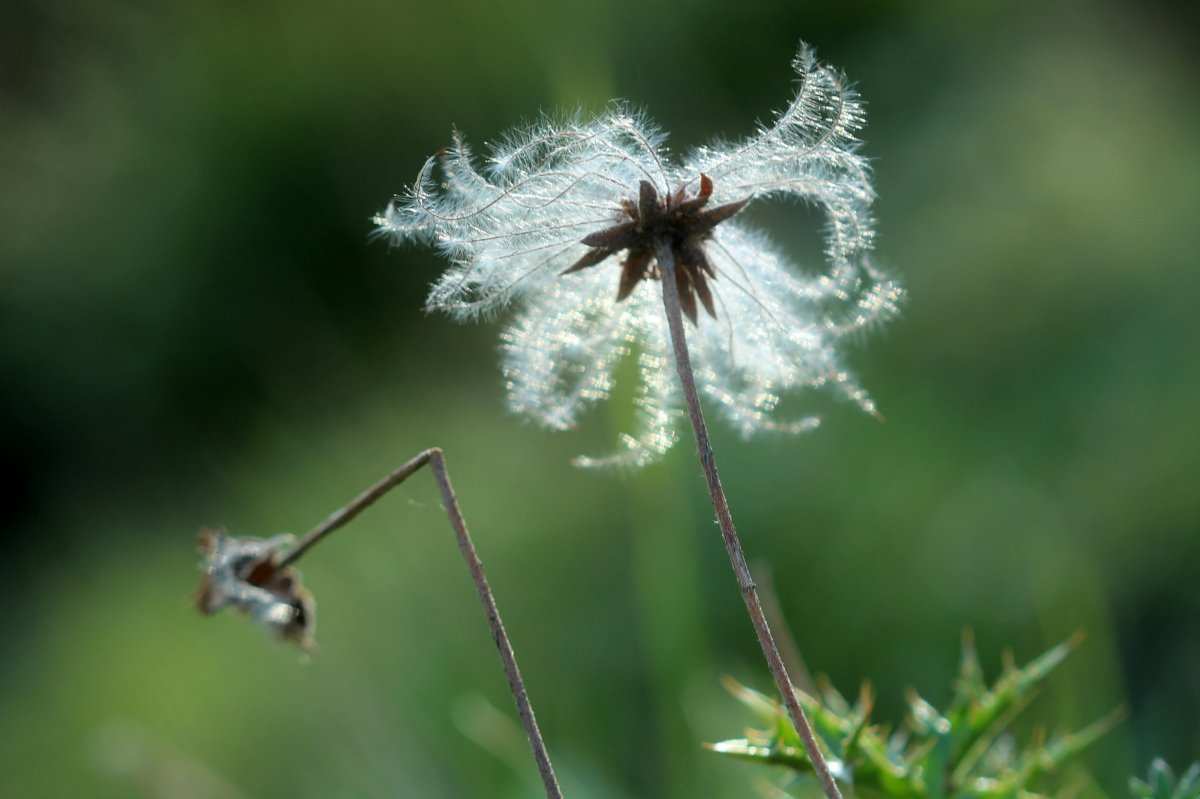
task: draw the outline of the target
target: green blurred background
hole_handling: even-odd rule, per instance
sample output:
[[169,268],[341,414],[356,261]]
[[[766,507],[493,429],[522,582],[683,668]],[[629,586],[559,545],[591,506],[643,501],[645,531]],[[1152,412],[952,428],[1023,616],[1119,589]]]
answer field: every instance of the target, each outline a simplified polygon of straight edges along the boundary
[[[770,564],[783,610],[810,666],[848,693],[870,678],[884,719],[901,715],[905,686],[946,699],[962,627],[972,625],[991,676],[1008,645],[1022,662],[1081,627],[1090,638],[1040,700],[1036,714],[1049,728],[1079,726],[1124,703],[1131,718],[1086,758],[1088,795],[1125,796],[1124,779],[1159,753],[1179,766],[1200,755],[1200,324],[1197,319],[1200,165],[1196,5],[1183,2],[574,2],[152,2],[8,1],[0,12],[0,460],[4,556],[0,560],[0,794],[17,797],[535,797],[540,792],[490,640],[428,475],[420,474],[303,564],[320,605],[319,652],[308,664],[233,615],[201,620],[190,608],[196,528],[206,523],[257,536],[303,530],[422,447],[442,446],[511,634],[565,789],[570,797],[754,796],[759,769],[717,759],[699,743],[737,735],[748,718],[718,683],[724,673],[769,688],[687,440],[662,463],[627,476],[570,469],[573,454],[608,452],[631,415],[623,398],[592,414],[578,433],[550,434],[506,413],[497,361],[498,325],[463,326],[420,312],[424,291],[442,266],[429,251],[368,244],[369,220],[459,125],[478,146],[541,109],[598,108],[615,95],[645,106],[680,148],[746,132],[791,96],[789,61],[802,38],[851,76],[868,102],[867,148],[877,172],[880,261],[902,276],[912,298],[904,314],[850,357],[888,421],[812,397],[827,423],[808,437],[741,440],[717,425],[715,445],[750,557]],[[791,207],[759,215],[783,243],[810,252],[817,220]]]

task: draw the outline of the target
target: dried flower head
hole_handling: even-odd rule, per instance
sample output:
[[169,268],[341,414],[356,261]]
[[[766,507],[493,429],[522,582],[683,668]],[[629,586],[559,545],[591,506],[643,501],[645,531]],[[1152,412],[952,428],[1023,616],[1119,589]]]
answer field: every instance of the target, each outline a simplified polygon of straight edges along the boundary
[[[669,159],[663,133],[621,103],[592,121],[544,119],[492,147],[481,171],[457,130],[451,147],[426,162],[415,184],[374,220],[395,242],[414,240],[435,244],[453,264],[429,293],[428,306],[466,319],[496,313],[514,303],[518,315],[503,335],[506,379],[512,407],[555,429],[572,428],[583,408],[610,394],[617,364],[632,353],[638,354],[641,431],[622,437],[626,452],[605,462],[646,463],[673,445],[679,393],[671,374],[671,352],[665,315],[656,292],[638,289],[644,280],[657,280],[656,247],[667,246],[674,257],[681,307],[690,321],[699,387],[744,436],[763,429],[799,431],[813,427],[815,419],[781,420],[774,414],[783,394],[804,387],[833,386],[870,413],[876,408],[840,363],[840,340],[894,313],[902,290],[871,265],[872,222],[868,211],[873,197],[866,160],[857,152],[856,132],[864,120],[859,100],[834,70],[819,64],[803,46],[792,64],[801,78],[795,99],[773,122],[742,142],[718,143],[690,152],[681,165]],[[804,276],[772,242],[744,222],[739,213],[753,201],[770,197],[793,198],[821,208],[826,216],[826,269],[820,275]],[[699,319],[697,299],[710,318]]]
[[280,535],[267,539],[233,537],[221,530],[202,530],[200,534],[200,549],[205,558],[204,573],[196,598],[197,606],[202,613],[213,614],[230,605],[249,615],[258,623],[284,639],[298,643],[304,650],[312,649],[315,626],[315,605],[309,592],[302,587],[299,573],[291,567],[278,568],[276,556],[292,542],[292,536]]

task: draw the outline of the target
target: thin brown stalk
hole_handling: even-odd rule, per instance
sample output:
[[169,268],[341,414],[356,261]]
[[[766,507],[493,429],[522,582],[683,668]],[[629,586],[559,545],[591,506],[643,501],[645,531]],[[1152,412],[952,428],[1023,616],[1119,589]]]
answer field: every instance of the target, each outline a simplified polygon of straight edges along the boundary
[[481,562],[470,536],[447,471],[443,454],[439,448],[431,448],[421,453],[395,470],[330,516],[306,534],[289,550],[281,556],[278,563],[280,568],[294,562],[325,537],[346,524],[385,494],[425,465],[429,465],[441,494],[443,505],[482,605],[512,693],[536,762],[548,799],[562,799],[562,795],[511,645]]
[[674,272],[676,267],[671,245],[662,241],[655,249],[663,290],[663,298],[676,364],[697,446],[698,455],[726,548],[757,637],[780,694],[828,799],[841,799],[841,794],[820,749],[813,730],[797,698],[796,693],[767,621],[733,521],[717,469],[714,454],[700,404],[685,336]]
[[401,483],[418,470],[430,462],[431,454],[434,450],[430,449],[420,453],[409,461],[398,467],[378,482],[333,513],[303,536],[288,550],[278,558],[278,568],[286,567],[300,558],[310,549],[330,534],[344,526],[393,488]]

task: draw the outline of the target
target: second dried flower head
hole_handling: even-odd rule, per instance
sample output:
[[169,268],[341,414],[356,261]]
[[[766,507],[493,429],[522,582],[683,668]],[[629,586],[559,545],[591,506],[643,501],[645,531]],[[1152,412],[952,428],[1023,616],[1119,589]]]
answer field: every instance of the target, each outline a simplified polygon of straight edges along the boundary
[[204,557],[204,575],[195,599],[198,609],[205,614],[214,614],[227,607],[233,607],[250,616],[258,623],[283,639],[297,643],[306,651],[312,649],[315,626],[315,604],[310,593],[302,587],[299,573],[292,567],[279,565],[278,556],[292,543],[292,536],[284,534],[267,539],[234,537],[221,530],[204,530],[200,531],[200,549]]
[[[639,374],[640,430],[622,437],[623,451],[612,458],[581,461],[644,464],[664,454],[674,442],[680,397],[673,375],[669,334],[660,294],[646,284],[658,278],[655,243],[673,253],[682,308],[693,323],[688,331],[700,390],[744,436],[765,429],[799,432],[816,424],[814,418],[779,419],[776,410],[784,394],[807,387],[831,386],[873,414],[874,404],[849,376],[839,354],[843,338],[893,314],[903,291],[871,264],[873,191],[866,159],[859,154],[856,133],[864,120],[860,103],[839,74],[819,63],[803,45],[792,64],[800,78],[795,98],[775,120],[744,141],[715,143],[690,152],[680,163],[670,158],[662,131],[620,103],[592,121],[545,119],[492,145],[482,170],[457,131],[452,146],[427,160],[415,184],[375,219],[380,231],[396,241],[415,240],[435,244],[452,263],[432,289],[427,305],[465,319],[494,314],[513,304],[518,313],[503,334],[504,371],[512,407],[551,428],[572,428],[581,410],[610,394],[619,361],[636,352]],[[799,269],[770,239],[745,222],[743,208],[766,197],[798,200],[822,209],[826,222],[826,266],[814,274]]]

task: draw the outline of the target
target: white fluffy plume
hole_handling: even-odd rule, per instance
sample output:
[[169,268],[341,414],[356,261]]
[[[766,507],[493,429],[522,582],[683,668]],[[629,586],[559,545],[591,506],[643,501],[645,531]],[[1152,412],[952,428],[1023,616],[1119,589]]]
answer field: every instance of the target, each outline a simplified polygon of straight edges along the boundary
[[581,461],[643,464],[661,455],[673,444],[678,403],[665,315],[655,284],[638,286],[624,301],[616,302],[618,259],[571,275],[560,274],[589,251],[582,238],[626,220],[624,208],[638,199],[640,183],[649,182],[663,198],[674,192],[696,193],[704,175],[711,180],[713,205],[785,197],[820,208],[826,219],[826,264],[819,270],[800,270],[771,240],[738,217],[715,226],[704,250],[715,275],[712,286],[717,315],[688,330],[700,389],[736,429],[747,435],[763,429],[798,431],[814,426],[815,419],[777,419],[776,407],[783,395],[807,387],[832,386],[871,413],[875,405],[850,377],[840,358],[844,338],[894,313],[903,291],[871,265],[873,191],[867,161],[859,154],[856,133],[863,121],[862,105],[838,73],[820,64],[803,45],[792,65],[799,76],[796,97],[774,120],[743,141],[714,143],[691,152],[680,164],[667,157],[664,134],[639,114],[618,103],[596,119],[542,120],[491,146],[481,168],[456,130],[452,146],[426,161],[415,184],[375,218],[379,231],[397,242],[413,240],[435,244],[452,264],[432,288],[427,305],[465,319],[494,314],[513,305],[516,314],[503,334],[505,374],[512,407],[555,429],[573,427],[581,410],[610,394],[616,364],[633,352],[638,356],[640,429],[622,437],[623,451],[612,458]]

